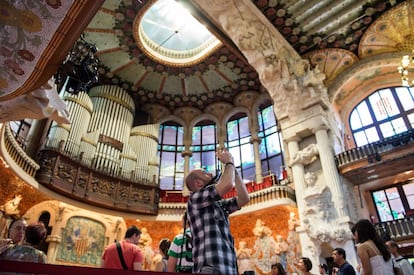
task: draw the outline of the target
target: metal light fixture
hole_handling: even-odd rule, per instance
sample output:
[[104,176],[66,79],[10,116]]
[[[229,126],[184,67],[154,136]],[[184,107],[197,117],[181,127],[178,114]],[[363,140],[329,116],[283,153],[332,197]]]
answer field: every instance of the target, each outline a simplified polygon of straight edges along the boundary
[[63,64],[59,67],[58,71],[55,75],[55,82],[58,86],[58,91],[60,91],[64,86],[66,91],[73,94],[77,94],[82,91],[87,92],[88,88],[98,82],[98,71],[99,59],[94,55],[97,51],[96,46],[84,40],[82,36],[81,36],[67,57]]
[[404,55],[401,60],[401,66],[398,67],[398,72],[401,74],[402,86],[411,87],[413,87],[414,85],[414,80],[410,80],[409,74],[409,70],[410,64],[414,64],[414,50],[413,53],[409,55]]

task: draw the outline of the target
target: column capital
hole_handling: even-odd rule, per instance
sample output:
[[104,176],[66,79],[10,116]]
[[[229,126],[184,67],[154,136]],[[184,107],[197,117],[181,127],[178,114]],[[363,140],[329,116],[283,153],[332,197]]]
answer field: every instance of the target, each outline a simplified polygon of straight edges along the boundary
[[192,157],[192,151],[188,149],[186,149],[181,152],[182,157],[187,157],[185,156]]
[[260,144],[262,139],[261,137],[256,136],[252,136],[250,139],[250,143],[252,143],[252,144],[257,142],[258,143]]
[[321,130],[325,130],[325,131],[330,129],[330,127],[328,127],[328,126],[324,124],[321,124],[317,126],[312,128],[312,132],[314,135],[317,131]]
[[46,242],[50,243],[54,242],[56,243],[60,243],[62,239],[61,236],[57,235],[49,235],[48,237],[47,235]]

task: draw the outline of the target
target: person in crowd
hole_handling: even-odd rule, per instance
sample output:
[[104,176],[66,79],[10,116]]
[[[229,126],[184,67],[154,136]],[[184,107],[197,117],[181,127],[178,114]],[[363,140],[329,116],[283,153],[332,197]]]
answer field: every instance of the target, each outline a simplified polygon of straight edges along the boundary
[[183,217],[183,222],[184,234],[181,233],[175,236],[173,240],[169,249],[168,253],[169,259],[168,257],[167,271],[170,272],[188,273],[192,273],[193,265],[192,253],[191,234],[191,229],[186,227],[187,221],[187,217],[186,213]]
[[[194,273],[237,275],[237,262],[234,244],[234,240],[231,234],[230,229],[228,216],[249,202],[249,198],[247,190],[241,178],[235,168],[233,157],[226,149],[222,148],[217,151],[217,156],[223,167],[222,175],[218,179],[210,173],[200,169],[193,170],[186,176],[185,181],[187,187],[191,192],[187,205],[188,219],[192,234]],[[226,194],[232,190],[234,184],[238,196],[227,199],[222,199]]]
[[[47,262],[45,253],[35,247],[46,237],[47,231],[43,223],[38,223],[36,224],[31,224],[25,228],[25,241],[21,244],[14,244],[10,246],[7,250],[0,254],[0,260],[19,261],[24,262],[45,263]],[[22,234],[16,234],[21,235]]]
[[394,266],[398,266],[400,269],[403,275],[414,275],[414,270],[410,262],[405,258],[401,255],[399,253],[399,247],[397,243],[393,240],[390,240],[386,242],[386,246],[388,250],[391,254],[394,262]]
[[393,274],[393,267],[390,253],[387,249],[384,242],[379,235],[375,229],[374,225],[370,221],[366,219],[360,219],[351,229],[351,231],[355,240],[357,244],[357,253],[360,259],[361,268],[360,273],[362,275],[388,275]]
[[285,275],[287,274],[282,264],[280,263],[275,263],[271,265],[271,275]]
[[328,264],[322,263],[324,264],[320,264],[319,267],[319,273],[320,275],[324,275],[329,274],[329,269],[327,265]]
[[[138,227],[134,226],[130,226],[127,230],[125,234],[125,238],[123,241],[111,244],[105,250],[102,257],[102,267],[107,268],[117,269],[132,270],[142,270],[142,267],[144,258],[143,254],[141,250],[137,245],[139,241],[141,233]],[[124,265],[122,262],[121,257],[123,259]],[[120,246],[120,250],[116,248]]]
[[8,238],[4,239],[0,241],[0,254],[14,244],[21,244],[24,242],[25,236],[25,232],[27,227],[27,223],[25,219],[23,218],[18,218],[20,219],[16,219],[11,222],[8,228]]
[[170,240],[165,238],[166,239],[162,239],[159,244],[159,250],[161,257],[162,257],[160,261],[157,262],[153,271],[161,272],[165,272],[167,271],[168,261],[168,251],[170,247],[171,243],[171,241]]
[[299,260],[298,265],[297,265],[299,270],[301,271],[303,275],[311,275],[313,274],[309,271],[312,269],[313,265],[310,259],[306,257],[301,257]]
[[346,251],[342,248],[337,247],[339,248],[335,248],[332,252],[332,255],[333,261],[337,268],[335,274],[338,275],[356,275],[356,273],[352,265],[347,262],[346,259]]

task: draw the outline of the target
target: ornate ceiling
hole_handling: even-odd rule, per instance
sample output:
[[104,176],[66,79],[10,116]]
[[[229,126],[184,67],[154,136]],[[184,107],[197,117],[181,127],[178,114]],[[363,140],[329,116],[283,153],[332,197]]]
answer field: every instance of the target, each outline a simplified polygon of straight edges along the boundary
[[[19,93],[30,92],[15,84],[26,80],[24,87],[33,79],[33,75],[42,68],[42,60],[58,32],[57,26],[61,21],[61,31],[66,26],[79,27],[77,32],[83,31],[85,41],[95,44],[98,49],[97,55],[101,63],[99,70],[101,83],[122,85],[133,96],[137,106],[148,104],[161,104],[171,111],[177,108],[186,106],[195,107],[203,111],[210,104],[216,102],[226,102],[233,103],[236,95],[244,91],[255,91],[259,93],[266,93],[260,82],[256,71],[227,36],[209,20],[205,13],[190,1],[178,1],[190,8],[192,14],[220,40],[221,44],[214,46],[210,54],[185,64],[179,65],[161,61],[143,46],[137,38],[140,20],[155,1],[143,0],[107,0],[81,9],[74,4],[69,6],[60,1],[22,1],[20,5],[12,6],[3,0],[0,6],[3,12],[0,21],[5,27],[0,32],[3,43],[0,53],[1,60],[4,65],[0,71],[0,100]],[[328,87],[336,82],[339,75],[357,63],[375,56],[411,50],[414,43],[414,1],[356,0],[335,1],[331,0],[253,0],[252,2],[272,26],[276,28],[303,58],[307,58],[325,74]],[[23,18],[30,18],[39,24],[24,24],[10,18],[12,12]],[[54,69],[64,58],[62,52],[60,56],[49,55],[45,63],[55,57]],[[49,78],[53,73],[50,69],[45,71],[35,80]],[[383,72],[371,72],[371,74],[399,76],[388,69]],[[63,48],[61,42],[60,49],[68,49],[74,42],[74,37],[70,37]],[[346,99],[348,94],[344,92],[336,98],[338,104]],[[67,18],[71,11],[78,16]],[[19,37],[19,44],[10,43]],[[169,29],[165,26],[160,25],[160,29]],[[41,30],[33,29],[37,25]],[[78,19],[83,15],[83,20]],[[364,81],[362,76],[360,83]]]

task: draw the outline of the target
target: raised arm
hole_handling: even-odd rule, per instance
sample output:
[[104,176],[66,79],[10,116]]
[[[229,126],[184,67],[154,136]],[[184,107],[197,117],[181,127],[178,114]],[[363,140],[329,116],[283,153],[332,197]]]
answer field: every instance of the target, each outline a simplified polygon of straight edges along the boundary
[[244,183],[243,182],[243,181],[235,167],[234,166],[235,174],[235,187],[237,194],[237,203],[239,207],[241,207],[245,205],[249,202],[249,199],[248,192]]
[[216,189],[218,194],[222,197],[229,192],[230,192],[233,187],[233,185],[235,178],[235,170],[232,156],[227,150],[223,148],[224,149],[219,149],[217,153],[217,157],[224,167],[224,170],[218,182],[215,186]]

